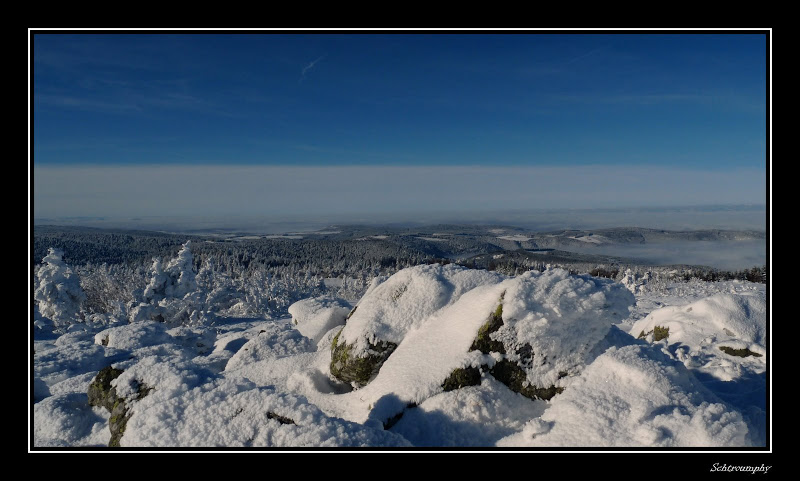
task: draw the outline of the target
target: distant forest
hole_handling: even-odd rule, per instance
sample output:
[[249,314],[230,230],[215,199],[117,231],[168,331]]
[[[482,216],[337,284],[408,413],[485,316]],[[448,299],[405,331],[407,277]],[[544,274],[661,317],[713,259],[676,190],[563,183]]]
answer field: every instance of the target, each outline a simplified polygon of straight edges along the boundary
[[526,271],[561,267],[577,274],[587,274],[615,279],[635,289],[661,289],[670,282],[695,280],[718,281],[735,279],[767,283],[766,265],[733,272],[693,266],[655,266],[624,263],[609,257],[591,256],[552,249],[508,249],[477,237],[453,236],[429,242],[411,235],[368,236],[356,238],[345,236],[296,239],[259,237],[230,239],[151,232],[51,226],[37,226],[34,231],[32,267],[35,274],[51,247],[63,251],[63,262],[74,270],[86,295],[85,311],[102,316],[130,317],[154,275],[154,259],[165,265],[177,255],[185,241],[191,241],[191,268],[197,274],[198,284],[207,295],[204,305],[235,311],[237,315],[285,316],[289,305],[300,299],[322,295],[332,295],[355,303],[366,290],[374,277],[390,275],[404,268],[425,263],[457,264],[470,268],[485,269],[515,276]]

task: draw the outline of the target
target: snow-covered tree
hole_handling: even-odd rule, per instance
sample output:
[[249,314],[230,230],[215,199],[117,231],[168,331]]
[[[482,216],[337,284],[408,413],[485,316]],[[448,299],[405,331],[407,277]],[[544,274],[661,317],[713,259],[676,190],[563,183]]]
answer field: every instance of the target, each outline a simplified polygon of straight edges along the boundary
[[79,277],[63,262],[63,251],[51,247],[36,274],[36,285],[33,299],[38,303],[38,308],[41,315],[50,319],[57,325],[63,325],[82,320],[81,308],[86,299],[86,295],[81,288]]
[[202,296],[198,289],[196,278],[193,268],[193,259],[191,251],[191,242],[187,241],[182,247],[177,256],[170,261],[164,269],[159,259],[155,259],[150,270],[150,281],[143,293],[143,302],[131,310],[131,321],[153,320],[186,324],[195,324],[200,322],[203,316],[201,310]]

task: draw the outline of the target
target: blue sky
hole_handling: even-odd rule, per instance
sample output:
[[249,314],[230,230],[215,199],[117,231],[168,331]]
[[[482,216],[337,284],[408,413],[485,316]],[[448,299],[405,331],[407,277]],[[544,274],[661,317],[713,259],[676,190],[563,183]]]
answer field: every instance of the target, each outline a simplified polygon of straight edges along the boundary
[[[335,184],[353,171],[338,166],[406,168],[404,181],[385,179],[387,190],[401,196],[414,177],[430,166],[448,167],[455,177],[469,167],[501,167],[535,181],[540,172],[562,172],[553,184],[575,192],[547,197],[548,207],[614,206],[614,191],[642,188],[641,175],[669,171],[669,184],[652,186],[658,195],[643,204],[730,203],[763,203],[766,195],[766,37],[762,34],[442,34],[344,34],[305,34],[35,34],[33,42],[33,157],[35,210],[37,215],[84,215],[75,196],[113,201],[118,192],[142,194],[142,186],[129,185],[113,174],[115,168],[137,168],[156,176],[191,171],[193,177],[209,166],[248,166],[268,177],[280,165],[286,190],[314,197],[320,179],[308,180],[303,169],[287,175],[285,168],[329,167],[327,181]],[[61,193],[52,178],[68,180],[88,167],[99,169],[118,181],[113,192],[68,189]],[[469,190],[481,187],[458,183],[448,192],[432,187],[418,194],[420,199],[448,198],[447,205],[469,200]],[[210,178],[200,196],[218,198],[220,211],[241,209],[244,204],[227,201],[236,186],[214,184]],[[719,172],[720,183],[710,182],[704,195],[682,190],[680,178],[696,174],[704,178]],[[592,200],[580,186],[586,183],[605,185]],[[748,181],[761,183],[749,192],[730,195]],[[336,205],[342,211],[365,202],[354,194],[352,204]],[[487,202],[500,209],[513,200]],[[513,203],[535,201],[518,194]],[[379,205],[391,205],[393,197],[387,195]],[[589,165],[591,175],[581,180]],[[636,175],[625,175],[635,166]]]

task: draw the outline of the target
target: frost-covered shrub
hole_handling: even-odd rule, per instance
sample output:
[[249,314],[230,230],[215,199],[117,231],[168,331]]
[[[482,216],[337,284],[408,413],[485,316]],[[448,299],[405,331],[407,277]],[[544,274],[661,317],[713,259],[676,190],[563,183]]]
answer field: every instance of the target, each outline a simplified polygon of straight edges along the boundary
[[63,251],[58,249],[50,248],[47,256],[43,257],[43,262],[36,274],[36,286],[33,299],[38,303],[38,308],[41,315],[50,319],[58,325],[79,321],[83,318],[81,311],[82,305],[87,297],[81,288],[79,277],[63,262]]
[[88,264],[81,266],[76,266],[75,271],[80,277],[81,286],[87,297],[83,308],[88,314],[124,319],[128,319],[128,309],[140,295],[143,288],[147,282],[144,266],[96,264]]

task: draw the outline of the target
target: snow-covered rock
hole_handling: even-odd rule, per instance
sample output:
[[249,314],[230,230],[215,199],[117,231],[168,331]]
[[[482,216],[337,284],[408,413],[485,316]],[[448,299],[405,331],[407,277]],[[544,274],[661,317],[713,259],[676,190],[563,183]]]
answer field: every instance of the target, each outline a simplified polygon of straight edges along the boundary
[[[381,285],[388,286],[377,296],[378,288],[367,294],[362,302],[370,307],[370,312],[389,313],[386,317],[377,317],[369,324],[361,317],[362,325],[386,324],[386,318],[403,319],[401,307],[395,301],[407,295],[405,307],[417,306],[416,296],[428,301],[428,310],[409,313],[409,317],[418,316],[413,324],[399,341],[374,372],[372,381],[349,395],[356,399],[347,412],[336,412],[345,418],[363,422],[380,403],[390,398],[397,401],[386,408],[386,416],[372,413],[372,417],[389,418],[407,405],[416,404],[447,389],[480,383],[481,372],[487,372],[513,390],[531,398],[549,399],[558,392],[595,357],[594,347],[604,339],[613,325],[625,319],[635,299],[623,286],[607,279],[572,275],[561,269],[527,273],[514,278],[494,277],[494,282],[483,276],[455,300],[434,310],[431,293],[447,292],[447,283],[429,275],[435,272],[414,268],[399,272],[402,282],[394,281],[394,276]],[[471,381],[451,386],[452,373],[467,372]],[[418,274],[427,288],[413,291],[402,286],[414,285]],[[336,343],[334,339],[330,372],[335,373],[337,360]],[[359,312],[358,307],[338,338],[342,336]],[[381,355],[373,349],[373,354],[360,359],[368,361]],[[358,368],[363,366],[350,362]]]
[[187,390],[160,402],[149,402],[150,396],[141,401],[128,422],[121,444],[123,446],[245,447],[373,447],[379,446],[410,447],[410,443],[400,436],[386,431],[330,417],[301,397],[279,392],[270,387],[260,387],[245,379],[219,379]]
[[94,343],[118,349],[132,350],[140,347],[158,345],[172,342],[172,337],[167,334],[167,329],[163,323],[148,321],[143,321],[115,327],[99,331],[94,337]]
[[597,278],[587,275],[572,275],[562,269],[552,269],[541,273],[531,271],[504,282],[505,292],[502,302],[502,316],[503,324],[491,338],[502,343],[505,349],[505,358],[524,369],[527,382],[539,388],[554,385],[564,385],[558,380],[577,374],[590,359],[592,348],[605,337],[612,325],[618,324],[629,315],[629,309],[635,302],[634,296],[622,286],[609,279]]
[[33,443],[36,448],[81,446],[86,447],[99,447],[107,445],[111,436],[107,424],[109,413],[103,408],[90,406],[87,401],[86,393],[66,393],[46,398],[33,406]]
[[291,316],[296,329],[303,335],[311,339],[316,343],[328,332],[333,328],[344,324],[347,316],[351,309],[350,305],[341,300],[323,297],[300,300],[289,306],[288,311]]
[[755,295],[725,294],[720,293],[683,306],[671,306],[656,310],[634,324],[629,332],[635,336],[646,337],[658,328],[667,335],[665,340],[677,357],[689,367],[701,370],[723,381],[730,381],[740,376],[743,368],[760,373],[766,370],[766,303],[763,297]]
[[681,362],[694,373],[701,383],[712,390],[723,400],[741,411],[750,428],[749,434],[754,444],[762,445],[766,442],[767,376],[767,312],[764,291],[756,291],[732,293],[718,293],[688,304],[665,307],[654,311],[634,324],[630,331],[631,335],[644,338],[657,343],[668,355]]
[[474,270],[452,265],[443,266],[436,264],[418,266],[402,270],[382,282],[379,278],[371,285],[348,319],[333,345],[331,371],[338,379],[360,386],[366,385],[377,373],[383,363],[409,331],[420,326],[439,310],[454,303],[465,293],[481,285],[496,284],[506,278],[500,274],[479,270]]
[[673,360],[656,347],[637,344],[620,347],[612,347],[592,362],[564,393],[556,397],[542,416],[531,420],[522,431],[498,441],[497,446],[524,446],[535,447],[558,446],[581,447],[706,447],[747,446],[748,427],[739,412],[730,408],[709,391],[681,364]]

